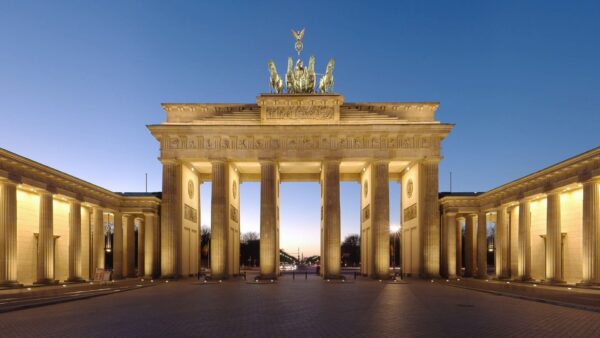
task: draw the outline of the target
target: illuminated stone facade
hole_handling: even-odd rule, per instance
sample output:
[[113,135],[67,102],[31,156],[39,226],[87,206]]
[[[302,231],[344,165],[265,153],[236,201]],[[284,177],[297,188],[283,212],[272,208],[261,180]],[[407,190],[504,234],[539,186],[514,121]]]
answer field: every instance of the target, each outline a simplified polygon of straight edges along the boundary
[[[154,220],[159,211],[160,198],[149,194],[125,195],[109,191],[0,148],[0,284],[5,286],[27,284],[52,284],[58,281],[69,281],[76,282],[93,279],[96,268],[105,268],[104,253],[107,248],[114,252],[113,273],[112,278],[116,279],[126,276],[158,276],[157,224]],[[132,244],[134,221],[138,229],[138,235],[146,234],[138,240],[142,249],[138,254],[138,261],[144,263],[136,269],[133,264],[136,253]],[[105,245],[107,223],[114,224],[114,239],[109,249]],[[127,224],[130,228],[125,231],[122,227]]]
[[264,94],[257,97],[257,104],[162,104],[167,116],[164,123],[148,127],[160,144],[160,159],[163,164],[163,194],[161,232],[162,276],[180,276],[196,272],[193,268],[188,269],[182,262],[199,259],[190,254],[186,232],[198,237],[198,223],[182,222],[182,210],[192,208],[194,213],[200,213],[198,192],[189,195],[188,183],[196,187],[203,182],[212,182],[211,228],[211,274],[216,278],[225,278],[239,274],[239,184],[249,181],[261,181],[260,272],[262,278],[275,278],[279,271],[279,184],[283,181],[315,181],[321,183],[321,274],[327,278],[340,277],[340,181],[351,181],[361,184],[361,273],[373,277],[388,278],[390,274],[389,249],[389,182],[396,181],[411,185],[410,197],[403,193],[402,205],[411,205],[412,215],[405,223],[403,240],[409,259],[404,272],[414,275],[435,276],[439,274],[438,162],[441,158],[440,143],[452,129],[452,125],[440,123],[434,117],[438,103],[344,103],[344,98],[337,94],[310,94],[274,95]]
[[[486,255],[488,250],[494,249],[495,277],[500,279],[529,280],[544,281],[550,283],[563,283],[600,284],[600,147],[481,194],[442,194],[440,200],[444,224],[442,234],[442,257],[455,257],[460,254],[457,244],[461,241],[454,236],[460,224],[454,221],[457,214],[470,219],[465,228],[465,241],[475,245],[465,245],[465,275],[488,279]],[[462,260],[443,259],[441,269],[444,276],[453,276],[463,267]],[[487,237],[492,235],[486,231],[493,225],[493,247],[488,246]]]

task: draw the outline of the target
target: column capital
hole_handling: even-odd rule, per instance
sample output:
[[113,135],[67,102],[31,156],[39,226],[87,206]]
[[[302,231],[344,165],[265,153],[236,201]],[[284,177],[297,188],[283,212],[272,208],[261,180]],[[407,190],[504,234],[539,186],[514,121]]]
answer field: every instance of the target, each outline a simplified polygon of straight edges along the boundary
[[167,159],[159,158],[160,162],[164,165],[171,164],[178,164],[181,162],[177,159]]
[[600,184],[600,176],[595,176],[597,177],[586,178],[588,179],[582,180],[579,182],[583,185],[588,184]]

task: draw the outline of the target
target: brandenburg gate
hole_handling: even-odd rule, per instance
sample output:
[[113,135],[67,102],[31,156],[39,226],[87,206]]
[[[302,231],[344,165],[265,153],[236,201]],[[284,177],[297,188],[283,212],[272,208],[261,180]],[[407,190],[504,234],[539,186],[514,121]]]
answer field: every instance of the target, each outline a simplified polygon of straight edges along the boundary
[[[203,182],[212,182],[211,217],[211,273],[214,278],[226,278],[239,273],[240,202],[239,183],[250,181],[260,181],[260,277],[275,278],[279,271],[279,186],[281,182],[298,181],[321,182],[321,274],[327,278],[340,277],[340,181],[358,182],[361,187],[361,230],[361,273],[376,278],[389,278],[389,181],[400,181],[402,193],[403,270],[408,274],[426,276],[439,276],[440,222],[438,198],[438,164],[441,159],[440,144],[453,127],[435,120],[437,102],[387,102],[347,103],[342,95],[333,92],[333,60],[329,61],[326,71],[317,86],[314,68],[315,62],[312,56],[306,68],[299,58],[294,65],[289,57],[285,81],[287,92],[283,92],[283,81],[277,73],[274,63],[269,61],[272,93],[259,95],[254,103],[243,104],[171,103],[162,105],[166,115],[165,123],[147,126],[160,144],[160,160],[163,166],[163,190],[161,212],[161,273],[164,278],[193,274],[198,271],[198,247],[200,205],[198,187]],[[294,32],[298,54],[302,48],[302,32]]]

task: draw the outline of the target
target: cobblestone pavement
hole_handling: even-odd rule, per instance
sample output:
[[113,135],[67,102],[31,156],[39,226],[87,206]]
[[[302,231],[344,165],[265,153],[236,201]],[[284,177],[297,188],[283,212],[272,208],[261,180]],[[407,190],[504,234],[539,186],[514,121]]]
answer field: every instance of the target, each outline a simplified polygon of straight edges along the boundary
[[126,337],[178,337],[193,336],[216,337],[350,337],[453,336],[576,336],[587,337],[600,336],[600,313],[524,300],[446,286],[442,281],[435,282],[411,280],[406,283],[391,284],[365,280],[327,283],[313,277],[306,280],[285,278],[274,284],[256,284],[237,281],[203,284],[193,280],[163,283],[159,286],[84,300],[0,314],[0,336],[5,337],[34,337],[38,336],[61,337],[81,336]]

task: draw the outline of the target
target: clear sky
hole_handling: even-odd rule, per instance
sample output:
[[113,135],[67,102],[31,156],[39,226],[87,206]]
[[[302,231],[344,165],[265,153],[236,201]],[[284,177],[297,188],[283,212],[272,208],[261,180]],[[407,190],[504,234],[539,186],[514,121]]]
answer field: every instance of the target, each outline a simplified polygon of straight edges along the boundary
[[[410,1],[362,2],[284,1],[262,2],[99,1],[95,2],[3,1],[0,7],[0,146],[114,191],[144,191],[144,173],[149,173],[149,190],[161,190],[161,169],[157,143],[144,126],[164,121],[160,102],[254,102],[257,94],[268,91],[266,61],[272,58],[282,70],[288,57],[294,54],[290,28],[306,27],[304,55],[315,54],[318,72],[330,57],[336,58],[335,89],[349,101],[441,101],[437,119],[457,125],[442,146],[445,158],[440,165],[440,190],[448,190],[450,170],[453,174],[453,191],[484,191],[600,145],[600,42],[600,2],[596,1]],[[282,235],[286,228],[300,232],[301,226],[293,222],[306,212],[293,205],[294,199],[311,200],[317,185],[282,185],[282,220]],[[343,184],[343,219],[357,218],[358,186]],[[242,184],[242,196],[259,196],[256,186]],[[310,208],[311,219],[303,223],[318,223],[318,208]],[[256,210],[242,202],[242,220]],[[392,220],[399,219],[399,205],[393,201]]]

